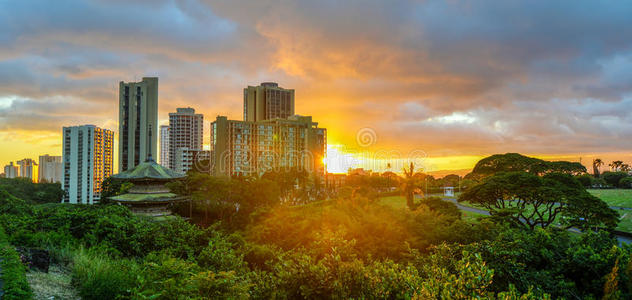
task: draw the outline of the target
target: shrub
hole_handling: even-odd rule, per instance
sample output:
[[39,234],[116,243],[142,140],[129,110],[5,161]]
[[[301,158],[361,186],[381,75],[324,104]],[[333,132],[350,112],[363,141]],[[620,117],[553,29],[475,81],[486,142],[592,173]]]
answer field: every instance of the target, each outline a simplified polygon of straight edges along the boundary
[[72,270],[72,283],[76,287],[79,294],[83,299],[114,299],[119,297],[128,295],[131,289],[137,285],[136,278],[139,269],[137,265],[133,260],[123,259],[114,259],[101,251],[94,249],[88,250],[80,249],[75,252]]
[[614,187],[618,187],[618,185],[622,179],[628,177],[628,173],[624,172],[610,172],[608,171],[603,173],[601,177],[611,186]]
[[595,181],[593,176],[588,174],[584,174],[582,175],[574,177],[586,188],[589,188],[593,186]]
[[133,289],[132,294],[134,298],[166,299],[243,299],[247,298],[250,284],[248,279],[235,271],[224,271],[216,272],[203,269],[193,262],[171,257],[164,253],[153,253],[148,255],[138,276],[139,280],[138,285]]
[[26,278],[26,268],[22,263],[20,257],[13,246],[8,243],[6,236],[2,227],[0,227],[0,264],[2,271],[0,274],[0,281],[4,283],[3,289],[4,293],[2,299],[8,300],[29,299],[32,297],[32,292]]
[[624,177],[626,178],[622,178],[619,182],[619,187],[624,188],[632,188],[632,177]]

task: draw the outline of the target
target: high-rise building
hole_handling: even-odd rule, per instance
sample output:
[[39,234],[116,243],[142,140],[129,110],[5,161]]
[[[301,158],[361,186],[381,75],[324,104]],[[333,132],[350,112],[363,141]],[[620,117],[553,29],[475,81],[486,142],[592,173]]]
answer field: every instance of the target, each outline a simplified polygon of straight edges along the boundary
[[63,127],[63,162],[64,166],[62,188],[66,192],[62,202],[65,203],[73,203],[92,204],[96,202],[100,199],[101,185],[104,179],[112,175],[113,171],[113,131],[99,128],[93,125]]
[[160,128],[160,164],[164,167],[169,168],[169,163],[170,159],[169,152],[169,147],[170,143],[169,141],[170,137],[169,135],[170,129],[168,125],[161,125]]
[[[119,89],[119,172],[123,172],[145,161],[150,153],[154,156],[158,154],[157,150],[158,128],[157,124],[158,116],[158,77],[144,77],[141,82],[120,82]],[[151,129],[154,134],[149,134]]]
[[293,89],[286,89],[279,87],[277,83],[271,82],[265,82],[258,86],[249,86],[244,89],[244,107],[243,109],[244,121],[254,122],[279,118],[287,118],[294,115],[295,107],[294,96],[295,94]]
[[210,166],[210,151],[206,150],[196,149],[182,148],[178,148],[174,157],[173,158],[174,166],[173,170],[178,173],[186,173],[189,171],[194,169],[206,173],[210,172],[209,164]]
[[243,175],[248,176],[261,175],[270,170],[284,170],[297,169],[320,174],[324,174],[324,160],[326,153],[327,134],[325,128],[319,128],[317,123],[312,121],[312,117],[295,115],[286,119],[276,119],[254,122],[229,120],[224,116],[218,116],[211,126],[212,173],[216,175]]
[[18,166],[13,164],[13,162],[10,162],[10,164],[5,166],[4,169],[5,178],[15,178],[19,176],[19,168]]
[[179,148],[186,148],[189,150],[203,150],[203,114],[195,114],[195,110],[192,108],[177,108],[177,113],[169,113],[169,153],[170,161],[169,168],[175,170],[175,161],[176,153]]
[[38,182],[46,182],[50,183],[61,182],[63,179],[63,169],[62,156],[51,156],[47,154],[45,155],[39,156],[39,163]]
[[38,181],[38,165],[34,160],[29,158],[24,159],[16,162],[19,167],[19,173],[18,177],[27,178],[31,179],[34,183]]

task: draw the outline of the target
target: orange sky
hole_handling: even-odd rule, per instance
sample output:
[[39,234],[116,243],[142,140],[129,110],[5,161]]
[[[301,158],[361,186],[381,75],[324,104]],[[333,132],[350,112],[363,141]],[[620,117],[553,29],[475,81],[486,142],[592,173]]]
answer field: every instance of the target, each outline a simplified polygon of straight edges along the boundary
[[[385,169],[386,161],[421,152],[425,171],[469,169],[480,158],[494,153],[517,152],[545,158],[589,161],[597,155],[606,161],[617,159],[632,164],[632,81],[632,29],[632,5],[615,3],[609,6],[589,2],[549,5],[531,1],[510,1],[493,4],[445,1],[240,1],[126,1],[125,12],[117,1],[20,2],[0,5],[0,164],[42,154],[61,155],[61,127],[70,125],[93,124],[117,131],[117,82],[139,80],[144,76],[159,76],[159,119],[165,125],[168,113],[189,105],[205,115],[205,141],[208,145],[208,125],[218,115],[241,119],[243,87],[276,80],[282,87],[296,89],[296,113],[313,116],[320,126],[327,128],[331,159],[337,152],[344,162],[329,161],[331,171],[343,171],[347,166]],[[371,131],[374,139],[369,145],[358,145],[357,133]]]

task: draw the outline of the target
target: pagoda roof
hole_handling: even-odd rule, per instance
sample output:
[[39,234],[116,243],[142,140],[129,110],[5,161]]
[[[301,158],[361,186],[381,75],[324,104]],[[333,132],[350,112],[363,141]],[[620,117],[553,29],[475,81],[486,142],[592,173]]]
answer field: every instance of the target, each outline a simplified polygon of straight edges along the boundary
[[122,195],[110,197],[109,199],[120,203],[135,203],[140,204],[144,203],[148,204],[153,203],[166,203],[187,200],[189,198],[172,193],[156,193],[140,194],[128,193]]
[[154,180],[165,181],[182,178],[186,176],[186,174],[178,173],[170,169],[164,167],[158,164],[150,157],[144,162],[139,164],[133,168],[123,172],[111,176],[114,178],[120,179],[139,180]]

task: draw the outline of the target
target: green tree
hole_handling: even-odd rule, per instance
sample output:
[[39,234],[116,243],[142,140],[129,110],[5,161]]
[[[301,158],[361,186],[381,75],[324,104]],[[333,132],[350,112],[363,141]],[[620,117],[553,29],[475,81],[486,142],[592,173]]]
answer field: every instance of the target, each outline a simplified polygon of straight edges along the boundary
[[582,174],[586,172],[586,168],[578,162],[572,162],[562,161],[550,162],[535,158],[529,157],[516,153],[508,153],[504,154],[498,154],[487,157],[478,162],[473,169],[468,179],[480,179],[501,172],[512,172],[519,171],[526,172],[537,175],[541,175],[549,173],[562,173],[576,175]]
[[541,177],[525,172],[511,172],[507,173],[500,173],[487,178],[482,182],[468,189],[459,197],[458,201],[466,201],[483,206],[495,217],[509,222],[514,225],[527,228],[532,230],[537,227],[545,228],[553,224],[558,216],[563,216],[561,223],[567,227],[577,226],[583,229],[598,226],[604,225],[610,228],[614,227],[618,221],[618,214],[609,208],[604,202],[588,193],[580,183],[570,175],[558,173],[547,174]]
[[619,182],[618,186],[622,188],[628,188],[626,189],[632,188],[632,177],[629,176],[629,177],[622,178]]
[[128,181],[123,179],[119,179],[111,177],[107,177],[102,183],[101,188],[102,188],[101,193],[101,198],[103,203],[107,203],[109,197],[121,195],[127,193],[133,185],[132,183]]
[[602,174],[602,178],[611,186],[616,188],[617,187],[618,187],[621,180],[629,176],[630,175],[625,172],[613,172],[607,171]]
[[584,174],[582,175],[574,177],[586,188],[591,188],[595,181],[595,179],[592,175],[586,174]]

